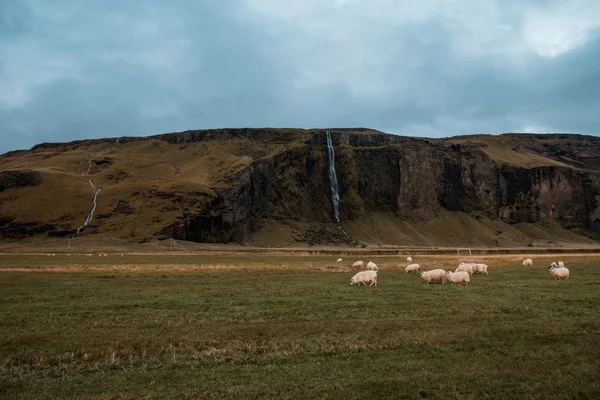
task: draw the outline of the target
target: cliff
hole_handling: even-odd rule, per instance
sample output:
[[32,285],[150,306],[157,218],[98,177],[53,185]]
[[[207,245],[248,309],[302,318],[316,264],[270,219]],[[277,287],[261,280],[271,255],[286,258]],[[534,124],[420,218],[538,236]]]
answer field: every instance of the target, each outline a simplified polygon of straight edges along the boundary
[[343,243],[347,244],[370,243],[425,245],[489,245],[493,240],[505,245],[523,245],[540,238],[582,243],[600,235],[600,140],[594,136],[509,134],[497,136],[481,135],[439,139],[403,137],[365,129],[331,129],[340,191],[340,218],[347,235],[333,223],[325,131],[289,129],[224,129],[205,131],[191,131],[140,138],[101,139],[60,144],[41,144],[28,151],[13,152],[0,157],[0,227],[4,240],[14,240],[33,235],[72,235],[91,210],[93,191],[87,177],[104,190],[98,195],[98,207],[91,224],[82,231],[84,235],[106,235],[137,241],[170,238],[211,243]]

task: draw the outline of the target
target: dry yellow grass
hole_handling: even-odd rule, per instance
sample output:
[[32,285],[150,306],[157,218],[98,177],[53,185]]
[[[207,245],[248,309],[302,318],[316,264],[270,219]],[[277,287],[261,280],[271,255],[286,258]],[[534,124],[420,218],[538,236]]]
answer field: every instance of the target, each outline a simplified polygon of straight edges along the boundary
[[[162,227],[167,226],[181,216],[183,211],[177,199],[183,200],[190,212],[202,212],[206,202],[215,196],[215,189],[227,186],[226,178],[248,166],[254,157],[268,157],[302,143],[301,141],[284,143],[253,142],[245,137],[177,145],[154,139],[121,143],[110,140],[98,143],[76,145],[66,144],[58,148],[40,148],[29,152],[0,157],[0,170],[32,170],[40,173],[41,182],[40,186],[17,188],[0,193],[0,215],[13,218],[21,222],[35,222],[61,225],[65,229],[74,230],[83,223],[91,208],[94,191],[88,182],[87,171],[91,160],[90,174],[95,185],[102,188],[92,227],[97,226],[97,234],[109,234],[124,239],[150,237]],[[126,201],[137,211],[132,216],[112,212],[120,200]],[[308,134],[303,131],[290,131],[290,138],[300,138]],[[101,224],[96,224],[103,214],[112,216]],[[167,202],[159,196],[168,196],[173,199]],[[108,163],[96,165],[96,161]]]
[[[192,254],[177,254],[157,253],[153,254],[128,254],[125,262],[119,262],[120,256],[113,262],[90,260],[94,262],[69,263],[69,259],[63,256],[55,260],[56,264],[48,264],[44,256],[23,254],[4,255],[0,262],[0,272],[76,273],[121,272],[137,273],[142,272],[192,272],[221,270],[226,271],[274,271],[278,270],[324,272],[350,272],[355,271],[350,264],[359,259],[366,261],[374,260],[381,271],[403,269],[408,263],[403,255],[374,255],[358,254],[346,257],[343,262],[337,263],[334,256],[275,253],[271,254],[230,254],[226,256],[218,253]],[[434,255],[421,255],[412,253],[413,261],[420,264],[422,270],[438,268],[453,269],[461,262],[482,262],[490,265],[499,264],[512,264],[519,268],[524,258],[534,258],[537,268],[541,265],[549,265],[551,261],[564,260],[568,265],[570,260],[591,256],[583,253],[532,254],[525,252],[521,254],[502,254],[458,255],[454,254]],[[213,262],[225,256],[231,263]],[[83,261],[89,258],[82,255],[72,255]],[[131,260],[137,258],[144,263],[132,263]],[[187,263],[177,263],[183,259]]]
[[454,143],[470,143],[483,144],[482,150],[493,160],[502,163],[529,168],[545,166],[560,166],[570,168],[574,167],[524,149],[517,151],[514,149],[519,147],[519,139],[513,136],[479,135],[468,136],[470,137],[450,138]]

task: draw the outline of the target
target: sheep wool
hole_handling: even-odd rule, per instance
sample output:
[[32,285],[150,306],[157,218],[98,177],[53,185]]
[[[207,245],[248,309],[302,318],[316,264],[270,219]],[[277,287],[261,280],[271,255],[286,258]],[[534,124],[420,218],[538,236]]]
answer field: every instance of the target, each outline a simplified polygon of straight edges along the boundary
[[448,280],[451,284],[455,284],[464,283],[467,285],[471,284],[470,283],[470,277],[469,273],[465,271],[461,271],[455,272],[448,271],[445,276],[444,283]]
[[551,265],[548,269],[550,272],[552,277],[556,280],[567,280],[569,277],[569,270],[565,267],[560,267],[556,268],[552,266]]
[[472,275],[474,271],[473,272],[473,268],[474,264],[470,263],[464,263],[462,261],[456,269],[455,272],[463,271],[469,273],[467,274]]
[[369,261],[366,267],[367,271],[368,270],[378,271],[378,267],[377,266],[374,262],[370,261]]
[[359,286],[362,284],[367,285],[368,282],[370,287],[373,285],[377,286],[377,271],[360,271],[351,278],[350,285],[355,285]]
[[482,263],[477,263],[479,264],[473,264],[473,273],[488,274],[487,268],[489,267],[487,265]]
[[446,271],[442,269],[435,269],[433,270],[425,271],[421,273],[421,278],[427,282],[428,285],[431,281],[439,281],[443,283],[443,279],[444,280],[446,275]]
[[414,271],[419,271],[420,269],[420,265],[415,263],[416,264],[411,264],[406,267],[405,269],[405,273],[408,273]]

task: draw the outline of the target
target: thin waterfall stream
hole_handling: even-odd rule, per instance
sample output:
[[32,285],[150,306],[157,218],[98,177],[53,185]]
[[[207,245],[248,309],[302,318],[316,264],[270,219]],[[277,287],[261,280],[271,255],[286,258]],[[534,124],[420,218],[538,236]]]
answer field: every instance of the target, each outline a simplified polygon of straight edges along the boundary
[[339,189],[336,171],[335,168],[335,153],[332,139],[330,130],[326,130],[327,145],[328,153],[328,159],[329,163],[328,172],[330,184],[331,198],[333,206],[334,219],[337,224],[340,224],[339,211]]
[[334,215],[334,219],[340,230],[347,236],[349,235],[341,226],[339,207],[340,196],[339,193],[339,186],[335,166],[335,152],[332,138],[330,130],[326,130],[327,148],[329,165],[328,168],[328,172],[330,184],[330,189]]
[[97,188],[94,184],[91,178],[90,172],[91,168],[91,158],[89,161],[89,166],[87,171],[88,179],[88,180],[90,184],[93,189],[96,189],[93,199],[93,207],[91,211],[84,222],[84,224],[77,228],[77,234],[80,234],[81,229],[82,229],[88,225],[92,221],[94,213],[96,209],[97,205],[97,198],[98,194],[103,190],[101,188]]

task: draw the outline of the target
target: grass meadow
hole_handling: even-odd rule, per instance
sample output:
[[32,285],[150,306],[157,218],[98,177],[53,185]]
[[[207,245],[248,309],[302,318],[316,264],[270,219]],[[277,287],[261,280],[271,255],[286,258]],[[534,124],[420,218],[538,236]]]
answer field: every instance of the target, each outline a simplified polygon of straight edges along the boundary
[[[0,255],[0,398],[42,399],[59,398],[100,399],[235,399],[364,399],[369,398],[454,399],[600,399],[600,270],[596,256],[562,256],[572,275],[568,281],[554,281],[544,267],[552,260],[548,257],[534,257],[535,267],[524,269],[518,256],[471,257],[489,264],[489,275],[473,276],[470,287],[426,284],[415,274],[404,274],[403,263],[392,257],[373,257],[380,267],[378,287],[349,287],[351,259],[339,265],[332,256],[214,254],[201,256],[171,255],[80,256]],[[455,268],[459,260],[455,257],[415,256],[415,261],[426,268]]]

